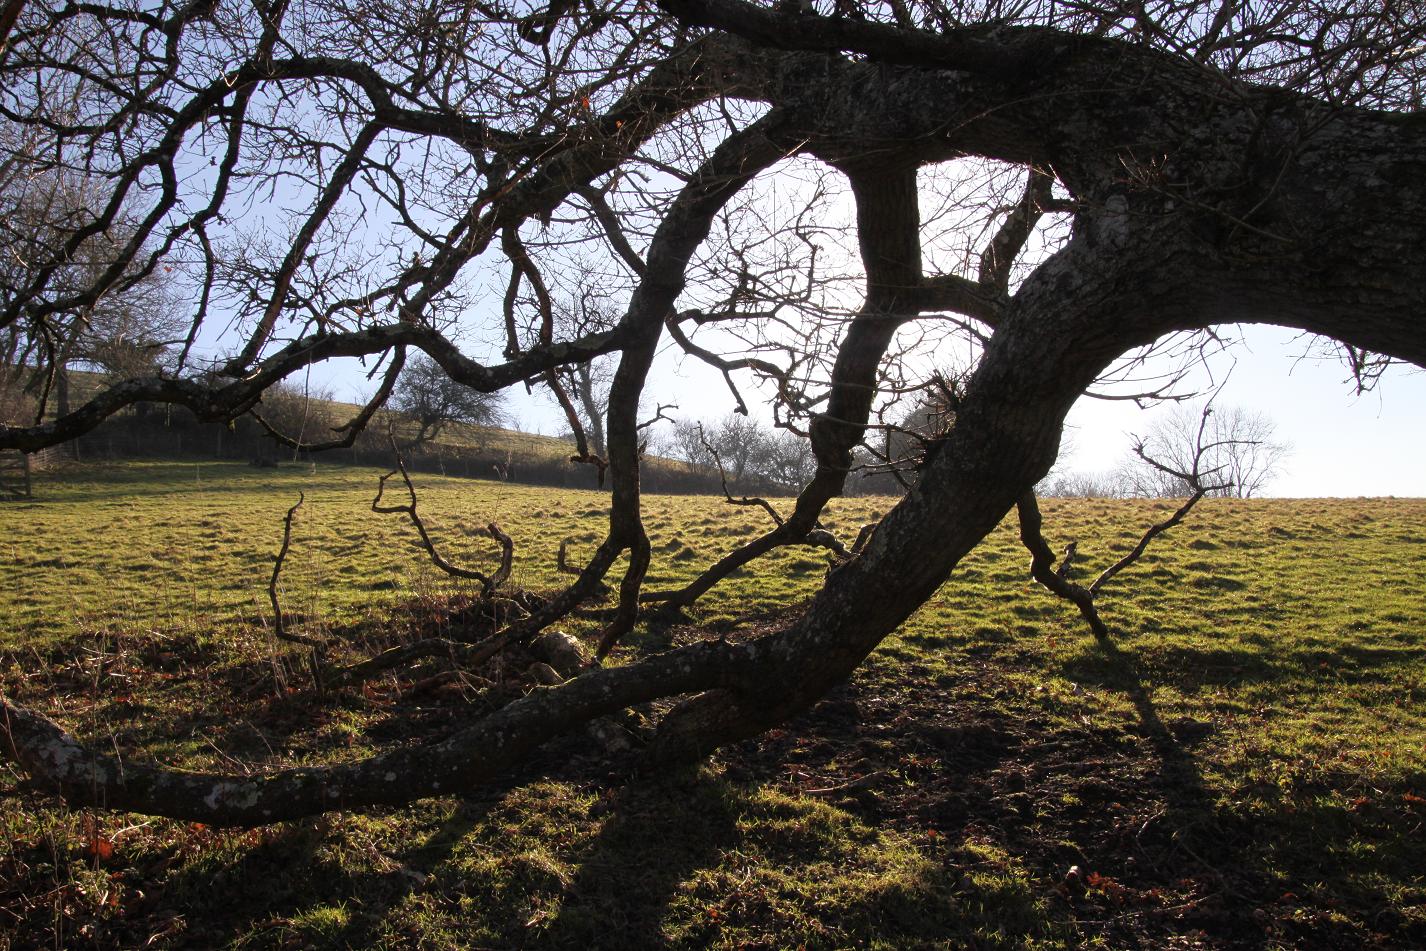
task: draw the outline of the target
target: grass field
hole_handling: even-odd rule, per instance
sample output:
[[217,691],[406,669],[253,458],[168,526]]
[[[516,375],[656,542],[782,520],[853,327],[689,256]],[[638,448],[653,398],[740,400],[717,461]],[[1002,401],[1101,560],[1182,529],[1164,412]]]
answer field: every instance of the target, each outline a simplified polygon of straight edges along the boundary
[[[1208,501],[1101,596],[1114,644],[1098,645],[1074,611],[1031,583],[1011,525],[1003,526],[865,667],[808,715],[683,774],[646,776],[634,751],[609,754],[583,734],[555,744],[508,784],[398,810],[335,815],[246,832],[59,806],[0,766],[0,949],[59,947],[686,947],[1387,948],[1426,947],[1426,500]],[[282,593],[301,630],[344,639],[353,658],[442,624],[444,608],[470,592],[431,571],[403,517],[370,512],[378,472],[364,469],[139,463],[75,469],[38,484],[36,500],[0,506],[6,592],[0,600],[0,685],[13,700],[38,707],[99,745],[191,768],[247,769],[345,759],[442,731],[491,703],[489,692],[421,670],[345,692],[311,692],[300,657],[273,641],[265,590],[286,509],[304,492]],[[554,553],[566,537],[577,560],[602,537],[604,495],[418,476],[421,512],[451,560],[490,565],[496,544],[476,532],[492,518],[516,539],[515,584],[554,590]],[[697,625],[641,635],[627,653],[706,635],[744,636],[773,625],[821,582],[826,553],[799,549],[777,554],[716,589],[696,610]],[[706,498],[649,497],[654,588],[682,581],[764,524],[759,513]],[[1088,572],[1115,559],[1169,503],[1046,500],[1051,544],[1077,540]],[[847,539],[888,500],[845,500],[827,519]],[[575,618],[564,628],[588,635],[598,620]]]

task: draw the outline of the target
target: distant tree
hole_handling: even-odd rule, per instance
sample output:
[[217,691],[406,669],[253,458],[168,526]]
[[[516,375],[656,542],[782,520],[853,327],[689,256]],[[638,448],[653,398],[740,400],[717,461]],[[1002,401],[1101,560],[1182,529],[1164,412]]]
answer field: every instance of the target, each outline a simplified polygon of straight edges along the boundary
[[730,488],[796,490],[807,484],[816,473],[817,463],[807,439],[789,431],[772,431],[749,418],[735,413],[731,413],[715,423],[710,424],[692,420],[677,421],[667,442],[667,451],[674,457],[693,465],[710,469],[721,468]]
[[574,394],[577,401],[576,407],[588,433],[590,448],[595,454],[602,457],[607,454],[604,418],[608,408],[609,388],[612,378],[612,366],[607,362],[590,361],[575,365],[571,370]]
[[[606,359],[593,359],[562,368],[561,375],[572,398],[571,404],[587,436],[589,450],[601,459],[608,454],[605,421],[614,374],[614,362]],[[597,278],[586,269],[579,269],[568,301],[556,308],[556,322],[570,336],[579,336],[612,330],[617,324],[620,313],[616,303],[607,300],[607,291],[599,287]]]
[[[40,146],[38,139],[10,125],[0,129],[0,231],[0,306],[24,299],[35,270],[52,268],[51,284],[64,303],[31,324],[11,324],[0,338],[0,391],[22,387],[33,407],[52,398],[60,416],[70,411],[70,369],[79,368],[99,372],[113,382],[172,370],[177,354],[173,347],[184,340],[190,322],[178,308],[163,278],[170,270],[142,266],[136,259],[118,267],[112,263],[126,245],[134,243],[138,224],[125,206],[105,229],[93,228],[105,186],[99,175],[59,163]],[[87,238],[67,247],[64,239],[77,228],[94,230]]]
[[737,484],[752,476],[759,475],[765,458],[768,435],[764,429],[748,417],[730,413],[716,424],[708,428],[708,436],[710,443],[717,452],[731,483]]
[[761,474],[778,488],[795,491],[809,483],[816,473],[817,463],[808,440],[790,431],[782,430],[768,435],[764,443],[761,464]]
[[[1193,492],[1186,480],[1170,471],[1193,471],[1201,433],[1203,454],[1198,466],[1218,487],[1206,493],[1213,496],[1246,498],[1258,495],[1282,470],[1282,463],[1291,452],[1290,444],[1275,440],[1276,425],[1266,414],[1241,407],[1185,406],[1179,405],[1158,421],[1138,444],[1143,452],[1134,454],[1117,472],[1125,494],[1152,497],[1185,497]],[[1144,461],[1145,455],[1163,464],[1155,466]]]
[[705,466],[713,464],[703,443],[698,420],[677,420],[666,439],[665,452],[671,457],[694,466]]
[[327,388],[312,389],[289,381],[284,381],[265,391],[258,406],[254,408],[253,414],[276,440],[276,444],[262,446],[254,461],[272,465],[276,460],[277,444],[286,445],[293,450],[292,458],[295,462],[302,448],[320,440],[330,433],[336,421],[334,411],[334,394]]
[[502,418],[502,396],[498,393],[484,393],[456,382],[432,359],[423,355],[408,361],[399,378],[391,399],[392,408],[412,419],[419,427],[408,443],[413,447],[434,439],[450,423],[484,426],[496,425]]
[[879,438],[866,440],[856,455],[852,469],[860,474],[853,487],[858,494],[896,495],[904,493],[916,483],[919,473],[933,458],[955,421],[955,405],[958,398],[959,376],[955,372],[936,371],[920,390],[909,397],[891,402],[880,411]]
[[1133,487],[1126,479],[1122,468],[1107,472],[1080,471],[1076,470],[1052,471],[1036,488],[1036,494],[1045,497],[1072,498],[1116,498],[1134,495]]

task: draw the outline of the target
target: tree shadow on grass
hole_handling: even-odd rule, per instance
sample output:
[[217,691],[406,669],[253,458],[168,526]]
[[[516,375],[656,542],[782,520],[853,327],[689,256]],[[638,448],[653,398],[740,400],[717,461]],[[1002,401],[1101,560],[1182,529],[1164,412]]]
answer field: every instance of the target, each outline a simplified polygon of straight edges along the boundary
[[549,947],[659,947],[668,944],[663,929],[669,907],[683,884],[701,869],[716,867],[737,838],[738,806],[726,783],[700,770],[681,769],[657,779],[646,778],[607,791],[596,810],[607,816],[594,840],[580,852],[578,871],[559,910],[540,936],[539,945]]
[[[1135,712],[1129,723],[1098,710],[1092,694],[1057,697],[977,657],[942,675],[906,660],[874,664],[807,714],[719,757],[725,775],[706,770],[649,777],[592,757],[582,737],[548,749],[528,770],[454,808],[439,803],[372,819],[382,856],[364,861],[365,820],[310,820],[252,834],[225,833],[153,881],[159,908],[149,922],[180,914],[188,924],[170,946],[353,947],[451,942],[457,946],[634,948],[746,942],[750,946],[1019,946],[1031,940],[1102,940],[1112,947],[1163,948],[1172,936],[1204,931],[1204,947],[1426,947],[1426,920],[1386,891],[1425,871],[1413,833],[1425,812],[1420,785],[1340,797],[1352,779],[1327,776],[1323,791],[1252,791],[1229,803],[1205,779],[1200,759],[1215,731],[1207,719],[1166,717],[1153,702],[1152,679],[1134,653],[1110,642],[1076,663],[1076,678],[1125,693]],[[572,782],[538,786],[553,775]]]
[[1025,874],[1011,856],[976,843],[925,840],[887,831],[824,799],[796,796],[776,781],[737,782],[702,769],[622,787],[607,798],[608,818],[594,841],[581,852],[577,874],[556,917],[530,946],[558,948],[865,947],[879,943],[888,947],[1018,947],[1024,937],[1046,936],[1054,928]]
[[[1243,788],[1209,788],[1192,747],[1206,749],[1219,728],[1208,718],[1186,716],[1165,720],[1152,699],[1154,678],[1146,675],[1139,658],[1110,640],[1099,640],[1094,653],[1065,666],[1065,675],[1123,693],[1134,707],[1138,732],[1159,764],[1153,787],[1163,806],[1135,834],[1130,855],[1144,865],[1145,882],[1196,881],[1184,920],[1211,937],[1216,946],[1231,948],[1419,947],[1426,936],[1426,914],[1409,918],[1391,905],[1411,902],[1389,897],[1389,883],[1420,879],[1426,865],[1407,843],[1420,822],[1412,792],[1376,789],[1344,770],[1285,775],[1270,785],[1259,780]],[[1247,661],[1236,667],[1256,666],[1259,682],[1290,681],[1301,659],[1293,655],[1273,662],[1242,652]],[[1189,691],[1201,683],[1217,683],[1213,671],[1178,658],[1170,682]],[[1390,664],[1399,659],[1396,652],[1359,651],[1348,645],[1341,656]],[[1102,857],[1123,868],[1128,858],[1121,849]],[[1285,754],[1285,766],[1306,768],[1296,754]],[[1416,888],[1418,899],[1426,897],[1426,889]]]
[[[1152,688],[1147,683],[1138,658],[1127,652],[1111,639],[1101,638],[1096,641],[1096,666],[1100,684],[1123,693],[1133,705],[1138,721],[1138,732],[1147,741],[1160,764],[1162,787],[1169,808],[1179,815],[1175,817],[1180,825],[1205,817],[1212,811],[1212,798],[1205,789],[1202,773],[1185,743],[1200,740],[1211,727],[1187,719],[1165,724],[1152,698]],[[1083,667],[1076,672],[1067,664],[1066,674],[1082,676],[1091,672]],[[1212,665],[1181,668],[1201,674]],[[1235,669],[1241,669],[1252,655],[1245,654]]]
[[249,833],[255,842],[242,841],[235,849],[215,849],[213,855],[189,862],[165,883],[165,903],[186,921],[180,938],[191,947],[271,947],[364,948],[380,944],[380,932],[392,911],[436,879],[441,866],[461,847],[510,786],[480,789],[477,798],[458,801],[444,818],[433,822],[416,816],[376,821],[405,821],[417,827],[408,846],[381,856],[378,861],[352,862],[348,841],[338,840],[327,819],[300,820]]
[[[1256,648],[1196,647],[1168,644],[1156,646],[1153,653],[1152,672],[1147,672],[1141,659],[1128,653],[1112,640],[1099,640],[1096,649],[1086,651],[1066,662],[1062,669],[1065,676],[1080,684],[1098,686],[1125,694],[1133,698],[1144,691],[1144,680],[1150,679],[1160,686],[1172,686],[1188,692],[1205,687],[1228,686],[1279,681],[1287,676],[1283,657]],[[1144,715],[1141,698],[1134,701],[1140,716]]]

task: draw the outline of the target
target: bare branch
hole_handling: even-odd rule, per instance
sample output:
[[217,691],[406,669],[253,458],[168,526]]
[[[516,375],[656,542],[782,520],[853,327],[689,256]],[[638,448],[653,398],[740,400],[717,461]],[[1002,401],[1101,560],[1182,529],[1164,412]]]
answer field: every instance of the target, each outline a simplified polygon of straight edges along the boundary
[[766,511],[778,527],[784,526],[784,520],[770,503],[763,498],[744,496],[736,499],[731,495],[727,480],[727,475],[720,455],[715,447],[708,441],[703,425],[699,422],[698,429],[703,448],[713,459],[718,469],[725,501],[729,504],[737,506],[755,506],[760,507]]
[[299,499],[287,512],[284,518],[283,540],[275,559],[273,568],[267,588],[274,615],[274,633],[277,638],[289,642],[301,644],[319,651],[324,649],[326,645],[319,640],[303,635],[293,633],[287,629],[285,617],[280,605],[277,587],[290,546],[292,525],[297,512],[305,502],[305,494],[299,491]]
[[733,684],[757,663],[758,653],[748,646],[712,641],[691,645],[626,666],[591,670],[557,687],[539,689],[439,741],[399,748],[354,763],[234,774],[192,772],[153,766],[92,751],[44,715],[14,704],[0,694],[0,754],[17,763],[38,785],[61,793],[68,802],[187,819],[222,826],[254,826],[323,813],[334,808],[356,809],[460,792],[501,773],[548,740],[592,718],[661,696],[675,695]]
[[1193,493],[1169,518],[1150,526],[1129,553],[1102,572],[1088,588],[1089,593],[1093,596],[1097,595],[1104,585],[1122,570],[1137,561],[1155,538],[1182,522],[1187,515],[1208,490],[1200,488]]
[[991,286],[1003,293],[1008,293],[1012,268],[1052,197],[1053,176],[1039,168],[1032,167],[1028,173],[1024,193],[981,256],[978,279],[981,284]]
[[[430,537],[424,522],[417,512],[417,495],[400,453],[393,440],[393,449],[396,453],[397,468],[380,477],[377,494],[371,505],[372,511],[381,514],[404,513],[415,527],[422,547],[427,551],[436,567],[451,576],[478,581],[482,586],[482,597],[488,599],[509,576],[513,554],[513,541],[492,522],[483,531],[501,543],[502,551],[500,567],[492,574],[488,575],[478,570],[460,567],[448,562],[440,553]],[[387,481],[399,472],[409,495],[409,503],[381,505]]]
[[666,415],[665,411],[678,408],[677,404],[658,404],[655,409],[655,415],[648,419],[639,423],[637,427],[638,430],[646,429],[654,425],[659,421],[674,422],[673,418]]
[[1108,638],[1110,631],[1102,620],[1094,604],[1094,592],[1068,580],[1066,571],[1054,569],[1055,558],[1042,533],[1043,520],[1033,491],[1025,494],[1017,504],[1020,536],[1022,542],[1032,555],[1031,574],[1039,583],[1058,596],[1073,603],[1080,611],[1097,638]]

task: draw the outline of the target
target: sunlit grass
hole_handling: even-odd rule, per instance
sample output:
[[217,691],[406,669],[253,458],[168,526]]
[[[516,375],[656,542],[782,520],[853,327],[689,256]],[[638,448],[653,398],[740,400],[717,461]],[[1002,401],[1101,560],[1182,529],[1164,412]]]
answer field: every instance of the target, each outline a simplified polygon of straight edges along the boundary
[[[1032,583],[1012,525],[1004,525],[961,565],[953,579],[813,715],[681,775],[605,774],[597,749],[573,773],[362,816],[342,814],[245,833],[62,807],[38,794],[11,794],[0,812],[0,946],[278,947],[1003,947],[1162,946],[1169,936],[1205,931],[1207,946],[1324,947],[1426,944],[1426,867],[1418,837],[1426,812],[1426,502],[1405,500],[1208,501],[1101,596],[1114,645],[1096,644],[1075,612]],[[275,646],[265,590],[286,509],[305,493],[282,586],[284,605],[304,630],[374,637],[413,608],[466,590],[431,569],[404,518],[369,511],[378,471],[325,466],[136,463],[74,470],[38,483],[36,500],[0,506],[0,550],[8,565],[0,616],[0,682],[12,697],[45,709],[89,738],[182,766],[229,769],[356,758],[408,737],[392,720],[392,688],[289,702],[284,691],[308,683],[302,654]],[[607,496],[419,475],[420,509],[449,559],[490,566],[497,546],[477,530],[493,519],[516,539],[515,583],[537,591],[556,588],[555,553],[566,538],[576,562],[592,553],[605,528]],[[654,556],[650,587],[674,587],[767,525],[764,515],[710,498],[651,497],[645,503]],[[786,549],[729,579],[694,610],[695,620],[719,631],[767,620],[818,589],[828,561],[822,549]],[[1083,578],[1111,563],[1169,502],[1044,501],[1051,544],[1078,541]],[[839,500],[825,521],[847,541],[890,500]],[[403,717],[475,715],[460,697],[405,702]],[[586,635],[600,620],[573,617],[562,627]]]

